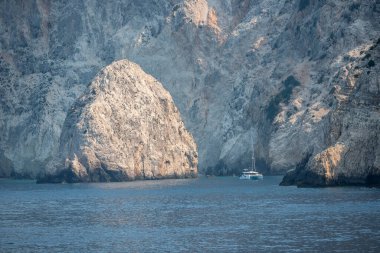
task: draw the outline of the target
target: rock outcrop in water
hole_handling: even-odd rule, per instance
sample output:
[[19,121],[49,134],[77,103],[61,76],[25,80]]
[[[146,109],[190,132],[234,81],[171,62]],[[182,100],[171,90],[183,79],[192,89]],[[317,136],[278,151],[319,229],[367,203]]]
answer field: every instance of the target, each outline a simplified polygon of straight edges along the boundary
[[373,44],[359,50],[351,52],[350,59],[347,64],[340,69],[333,78],[332,82],[335,86],[330,90],[331,97],[326,97],[326,102],[331,103],[334,109],[326,116],[329,123],[326,134],[328,146],[324,149],[308,156],[295,170],[288,172],[281,184],[286,185],[311,186],[354,185],[380,186],[380,89],[379,75],[380,69],[380,39]]
[[[281,174],[298,166],[300,171],[324,171],[320,165],[334,153],[328,167],[340,167],[332,178],[344,171],[338,182],[354,183],[344,177],[353,178],[360,174],[361,182],[368,171],[368,181],[377,181],[379,142],[371,142],[367,149],[367,140],[374,140],[380,134],[377,125],[379,105],[373,99],[357,108],[354,102],[342,105],[339,96],[346,96],[358,101],[378,96],[379,92],[374,88],[363,91],[361,87],[374,87],[378,84],[379,74],[373,69],[379,65],[375,58],[363,59],[362,73],[349,74],[351,78],[358,79],[352,89],[345,86],[345,71],[352,72],[350,65],[361,61],[370,49],[380,37],[380,6],[377,0],[323,1],[295,0],[195,0],[109,1],[102,3],[87,0],[14,2],[9,0],[1,2],[0,29],[0,95],[0,176],[34,177],[45,171],[46,166],[58,151],[60,138],[65,117],[76,99],[83,93],[86,85],[100,69],[115,60],[127,58],[139,64],[147,72],[159,80],[172,95],[186,125],[198,144],[200,169],[220,176],[236,173],[249,166],[251,153],[255,153],[258,168],[262,173]],[[354,161],[361,161],[359,167],[349,162],[336,163],[338,155],[343,162],[349,157]],[[298,182],[304,181],[302,173],[297,173]],[[365,147],[359,152],[350,152],[359,147]],[[364,135],[354,140],[350,135]],[[335,184],[335,179],[322,184]],[[346,129],[340,130],[342,125],[351,125]],[[362,124],[368,131],[359,130]],[[373,83],[369,86],[365,83],[367,79]],[[251,136],[255,143],[252,151]],[[372,70],[364,68],[368,63]],[[357,120],[357,116],[365,121]]]
[[174,104],[170,95],[155,78],[145,73],[137,64],[124,60],[113,63],[102,70],[93,80],[89,86],[69,111],[63,127],[57,159],[48,164],[48,169],[39,182],[57,182],[122,181],[140,179],[150,179],[195,177],[197,173],[197,155],[196,146],[191,136],[185,128],[178,111]]

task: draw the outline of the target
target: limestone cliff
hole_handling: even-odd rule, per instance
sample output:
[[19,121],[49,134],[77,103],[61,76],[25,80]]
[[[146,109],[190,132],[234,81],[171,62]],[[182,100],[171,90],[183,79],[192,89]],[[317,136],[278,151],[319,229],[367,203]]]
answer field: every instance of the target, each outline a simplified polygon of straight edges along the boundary
[[[295,0],[196,0],[108,1],[104,3],[86,0],[52,1],[5,1],[1,1],[0,30],[0,95],[0,173],[4,176],[34,177],[43,171],[59,148],[59,140],[66,115],[76,99],[83,93],[86,85],[100,69],[115,60],[127,58],[142,66],[145,71],[159,80],[171,94],[183,118],[185,124],[196,140],[199,151],[199,166],[204,171],[219,175],[236,174],[250,165],[251,152],[255,153],[258,170],[270,174],[282,174],[302,163],[307,157],[311,159],[339,143],[328,135],[336,126],[355,118],[354,104],[348,102],[345,117],[338,116],[340,110],[334,89],[344,68],[355,61],[357,53],[368,50],[380,37],[380,6],[377,0],[323,1]],[[361,153],[378,161],[379,145],[374,142],[370,149],[365,146]],[[359,109],[364,113],[378,110],[379,104],[371,103]],[[350,96],[368,96],[356,87]],[[371,112],[367,119],[376,123],[378,115]],[[379,74],[372,70],[370,79],[376,82]],[[375,125],[368,124],[369,132],[379,132]],[[349,147],[351,143],[345,143],[345,149]],[[251,136],[254,143],[252,151]]]
[[149,179],[195,177],[197,173],[197,155],[196,146],[191,136],[185,128],[178,111],[174,104],[170,95],[157,80],[143,71],[138,65],[125,60],[121,60],[113,63],[101,70],[81,96],[69,111],[62,130],[59,152],[54,160],[48,164],[46,173],[38,181],[45,182],[120,181],[139,179]]
[[357,185],[380,186],[380,106],[380,88],[379,75],[380,67],[378,63],[380,59],[380,39],[373,44],[360,49],[352,51],[347,55],[348,63],[337,72],[332,81],[334,85],[330,92],[332,96],[326,98],[332,105],[332,109],[326,116],[329,123],[325,135],[328,144],[325,149],[313,153],[294,170],[288,172],[281,185],[316,186],[341,185],[351,184]]

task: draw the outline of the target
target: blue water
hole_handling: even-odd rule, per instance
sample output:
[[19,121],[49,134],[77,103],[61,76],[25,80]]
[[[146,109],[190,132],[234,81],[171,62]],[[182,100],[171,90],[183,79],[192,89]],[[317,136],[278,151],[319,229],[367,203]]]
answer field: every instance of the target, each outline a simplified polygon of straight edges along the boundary
[[267,177],[262,181],[246,181],[231,177],[215,177],[183,180],[141,181],[137,182],[113,183],[38,185],[31,181],[0,180],[0,252],[380,252],[380,189],[354,187],[334,188],[312,188],[298,189],[294,187],[279,187],[280,177]]

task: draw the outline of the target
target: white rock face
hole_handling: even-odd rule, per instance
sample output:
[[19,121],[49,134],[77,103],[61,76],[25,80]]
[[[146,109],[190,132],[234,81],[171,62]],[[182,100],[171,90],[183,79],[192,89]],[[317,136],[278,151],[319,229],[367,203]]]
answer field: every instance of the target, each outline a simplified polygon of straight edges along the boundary
[[145,73],[137,64],[124,60],[113,63],[102,70],[94,79],[84,93],[70,110],[66,119],[60,140],[60,148],[56,159],[48,165],[48,169],[40,182],[58,182],[65,181],[69,182],[88,181],[122,181],[140,179],[150,179],[192,177],[197,176],[197,155],[196,146],[191,135],[187,132],[170,95],[155,78]]
[[[355,1],[263,0],[197,0],[109,1],[105,3],[84,0],[61,2],[29,1],[20,5],[4,0],[0,22],[0,67],[1,75],[0,140],[0,170],[3,175],[33,176],[42,172],[59,148],[59,139],[66,114],[89,82],[101,68],[115,60],[127,58],[142,66],[145,71],[159,80],[172,95],[186,125],[198,144],[200,168],[214,174],[236,174],[250,165],[252,135],[258,170],[266,173],[281,174],[294,167],[310,155],[315,156],[334,144],[329,137],[332,116],[337,109],[337,99],[331,90],[337,85],[336,75],[380,38],[380,7],[376,0]],[[364,150],[365,154],[378,154],[379,145],[375,145],[373,150]],[[377,114],[372,114],[371,119],[376,121]],[[375,81],[379,74],[372,72]],[[370,94],[377,94],[373,88]],[[370,110],[364,106],[363,111]]]

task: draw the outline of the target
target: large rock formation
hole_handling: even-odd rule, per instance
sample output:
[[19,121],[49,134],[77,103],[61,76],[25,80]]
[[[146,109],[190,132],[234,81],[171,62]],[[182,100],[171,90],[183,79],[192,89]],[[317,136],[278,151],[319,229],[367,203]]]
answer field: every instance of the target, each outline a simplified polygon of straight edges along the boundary
[[307,156],[305,160],[298,165],[296,169],[289,172],[284,178],[281,184],[286,185],[311,186],[344,185],[348,184],[375,186],[380,186],[380,84],[379,79],[380,63],[380,39],[373,44],[350,52],[348,62],[333,78],[332,82],[335,86],[329,91],[334,97],[326,97],[327,102],[331,103],[333,110],[326,115],[328,123],[325,134],[326,142],[329,144],[325,148]]
[[187,132],[170,95],[157,80],[143,71],[138,65],[125,60],[121,60],[113,63],[102,70],[94,79],[86,90],[69,111],[63,127],[59,151],[55,159],[48,164],[46,173],[40,178],[38,182],[122,181],[138,179],[150,179],[192,177],[197,175],[197,155],[196,146],[191,135]]
[[[0,83],[0,173],[4,176],[34,176],[41,172],[57,151],[65,116],[74,102],[83,92],[85,86],[100,69],[114,60],[127,58],[137,63],[160,81],[171,94],[187,126],[198,144],[200,169],[219,175],[238,173],[250,164],[250,155],[254,151],[259,171],[281,175],[309,157],[313,158],[336,143],[327,134],[339,120],[355,118],[353,109],[343,117],[331,116],[340,110],[335,92],[330,92],[337,85],[336,75],[357,58],[353,52],[365,51],[380,38],[380,6],[376,0],[324,1],[294,0],[195,0],[109,1],[102,3],[87,0],[69,1],[8,1],[1,2],[0,29]],[[378,157],[379,144],[374,144],[373,149],[363,149],[364,154]],[[369,111],[378,104],[362,105],[362,112]],[[358,89],[353,89],[352,96],[366,96]],[[372,80],[377,80],[379,74],[372,71]],[[377,114],[370,114],[369,119],[376,121]],[[370,90],[375,97],[377,90]],[[349,103],[347,109],[355,106]],[[254,143],[252,151],[251,136]]]

